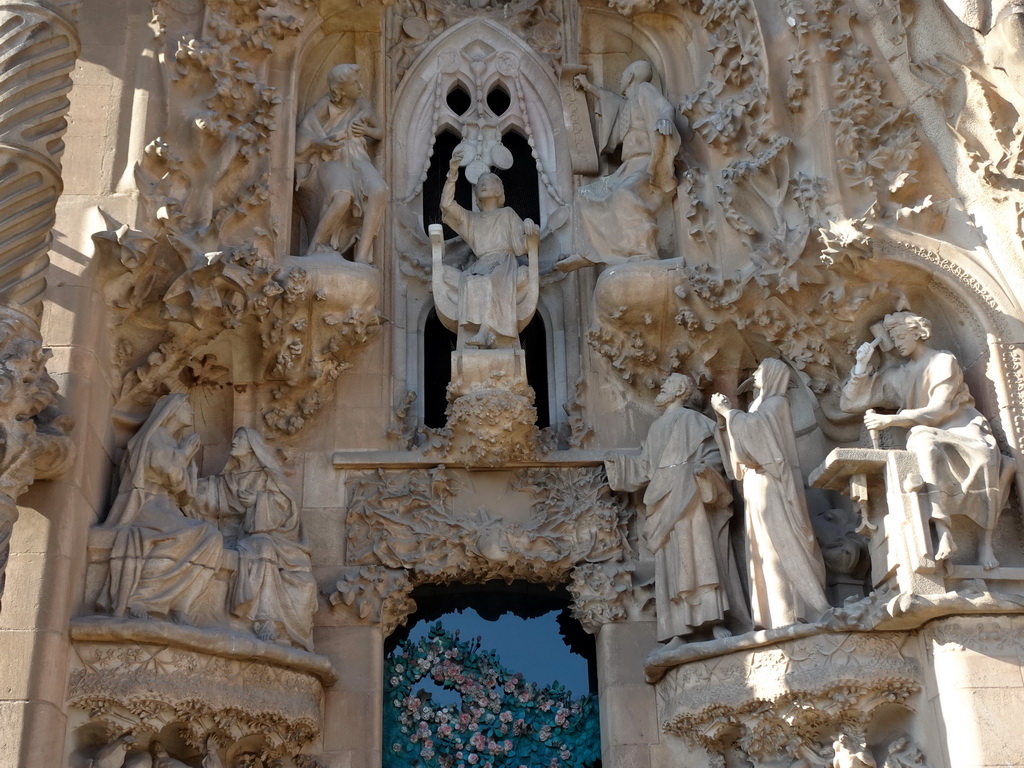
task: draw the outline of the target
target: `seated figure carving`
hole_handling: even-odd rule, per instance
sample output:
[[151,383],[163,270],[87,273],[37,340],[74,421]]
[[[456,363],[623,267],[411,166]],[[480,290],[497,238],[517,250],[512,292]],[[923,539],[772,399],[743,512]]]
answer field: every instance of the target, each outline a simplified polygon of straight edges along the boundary
[[[518,335],[534,316],[539,290],[538,255],[539,226],[531,220],[522,220],[511,207],[505,207],[505,194],[501,179],[493,173],[482,174],[474,188],[480,211],[468,211],[455,201],[455,185],[463,155],[458,149],[453,154],[447,179],[442,192],[441,207],[445,222],[468,243],[476,259],[463,270],[442,265],[443,240],[440,225],[431,226],[433,253],[432,287],[438,316],[450,330],[457,330],[457,348],[472,347],[486,349],[519,349]],[[519,266],[517,257],[528,255],[528,266]]]
[[286,482],[284,470],[275,454],[255,429],[242,427],[235,432],[229,458],[222,473],[198,480],[196,503],[209,516],[229,517],[242,516],[240,535],[232,547],[238,552],[239,566],[228,600],[232,614],[251,623],[254,633],[262,640],[288,642],[307,651],[312,651],[312,618],[317,606],[316,585],[311,572],[310,553],[301,533],[297,504]]
[[329,93],[314,104],[298,126],[296,141],[296,185],[299,203],[310,234],[307,256],[328,248],[343,254],[355,243],[354,260],[361,263],[372,263],[372,246],[380,228],[387,201],[388,187],[371,161],[367,149],[367,139],[381,140],[383,133],[371,105],[361,96],[363,87],[359,79],[360,67],[354,64],[340,64],[332,69],[328,76]]
[[621,147],[621,165],[613,172],[577,190],[577,207],[580,219],[582,252],[560,260],[556,265],[557,270],[568,271],[595,264],[613,265],[636,259],[658,259],[656,215],[662,204],[676,189],[674,164],[681,142],[672,105],[652,82],[653,70],[649,61],[632,62],[622,74],[621,95],[596,87],[582,74],[574,77],[574,86],[591,94],[595,100],[600,150],[609,155]]
[[[954,354],[936,350],[924,343],[931,337],[931,324],[926,318],[906,311],[886,315],[881,325],[904,362],[872,372],[869,362],[882,337],[861,345],[856,352],[856,362],[842,391],[841,408],[848,413],[865,412],[864,423],[871,432],[895,426],[909,429],[906,447],[917,459],[919,475],[905,479],[904,490],[919,493],[925,513],[939,536],[934,555],[937,562],[948,561],[957,549],[952,530],[953,516],[967,517],[982,529],[977,558],[986,570],[999,566],[993,550],[993,536],[1012,467],[1008,460],[1003,471],[1003,459],[987,420],[976,408]],[[895,410],[893,414],[874,413],[876,407]]]
[[224,540],[215,526],[195,516],[192,501],[197,479],[194,458],[199,446],[199,437],[193,430],[193,413],[186,394],[172,394],[162,398],[140,430],[128,443],[118,494],[102,527],[116,529],[107,582],[99,597],[99,608],[119,617],[148,618],[152,616],[182,623],[191,623],[190,613],[221,565]]

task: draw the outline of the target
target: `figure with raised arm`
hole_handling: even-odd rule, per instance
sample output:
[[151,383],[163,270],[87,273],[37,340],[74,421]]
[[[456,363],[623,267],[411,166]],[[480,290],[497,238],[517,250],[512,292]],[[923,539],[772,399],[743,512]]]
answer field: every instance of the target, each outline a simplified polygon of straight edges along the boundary
[[653,68],[649,62],[641,60],[630,64],[622,74],[620,94],[594,86],[583,73],[574,78],[573,85],[594,97],[600,149],[608,155],[620,149],[621,163],[615,171],[577,190],[577,209],[579,216],[581,252],[563,259],[556,264],[557,269],[567,271],[595,264],[611,265],[635,259],[657,259],[657,214],[664,201],[670,198],[677,186],[674,164],[682,144],[675,123],[675,109],[653,82]]
[[[938,537],[934,560],[948,561],[958,549],[951,529],[953,516],[968,517],[982,529],[977,559],[987,570],[998,566],[993,547],[993,536],[1009,478],[1001,475],[1003,459],[987,419],[978,410],[964,380],[961,367],[952,353],[933,349],[925,343],[931,337],[931,324],[926,318],[908,311],[885,315],[882,325],[904,362],[874,372],[869,362],[880,339],[861,345],[856,354],[856,362],[842,391],[840,405],[847,413],[865,413],[865,424],[872,432],[894,426],[909,429],[906,447],[917,459],[919,475],[913,491],[919,492],[928,517],[935,526]],[[874,413],[875,407],[895,410],[892,414]],[[1006,462],[1008,474],[1012,465]]]
[[369,102],[362,95],[363,87],[359,77],[361,68],[355,64],[340,64],[331,69],[328,78],[329,93],[314,104],[298,126],[296,141],[296,164],[295,175],[299,201],[310,234],[307,256],[328,248],[344,255],[355,243],[354,261],[372,264],[372,247],[380,228],[387,202],[388,190],[386,183],[371,161],[367,149],[367,139],[379,141],[384,133]]
[[[471,248],[475,259],[462,270],[442,265],[443,243],[440,225],[435,225],[431,232],[434,262],[432,281],[435,303],[440,319],[452,330],[457,330],[459,348],[516,349],[520,348],[518,335],[535,313],[539,288],[538,255],[539,226],[530,219],[523,220],[512,208],[505,206],[505,194],[501,179],[493,173],[483,173],[474,187],[479,211],[468,211],[455,201],[455,186],[463,156],[457,149],[453,154],[440,205],[444,222],[459,234]],[[528,255],[528,264],[520,267],[518,257]]]
[[646,540],[655,557],[655,588],[658,640],[674,648],[694,633],[710,630],[713,638],[723,638],[732,634],[726,623],[728,616],[746,618],[743,594],[729,540],[729,523],[733,515],[732,496],[715,436],[715,422],[687,406],[696,389],[693,379],[677,372],[668,377],[655,402],[665,412],[651,425],[640,456],[609,452],[604,461],[611,489],[631,492],[647,486],[643,497],[647,512],[642,529]]
[[758,393],[747,412],[732,409],[728,398],[721,394],[712,395],[711,405],[720,418],[733,475],[741,483],[746,513],[746,537],[751,608],[755,627],[767,629],[816,620],[830,607],[825,594],[825,568],[810,522],[803,485],[789,401],[786,394],[791,374],[789,366],[782,360],[771,358],[763,361],[754,373],[753,381]]

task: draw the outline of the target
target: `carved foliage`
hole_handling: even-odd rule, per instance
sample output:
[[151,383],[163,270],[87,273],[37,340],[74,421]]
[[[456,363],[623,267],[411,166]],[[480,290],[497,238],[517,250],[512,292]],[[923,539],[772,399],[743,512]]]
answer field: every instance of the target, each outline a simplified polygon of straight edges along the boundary
[[625,541],[625,508],[608,489],[600,468],[530,469],[517,473],[511,488],[534,495],[530,518],[524,522],[510,522],[481,507],[475,514],[458,514],[451,501],[458,489],[455,480],[442,466],[431,470],[377,471],[352,481],[348,522],[348,560],[350,564],[381,564],[392,569],[409,569],[411,583],[482,582],[496,578],[519,579],[551,584],[563,582],[572,567],[585,562],[595,563],[621,560],[628,551]]
[[292,759],[319,735],[320,683],[311,675],[256,662],[227,659],[184,650],[143,644],[116,645],[103,643],[76,644],[76,656],[70,678],[69,705],[88,712],[92,721],[103,725],[111,740],[127,732],[142,741],[174,724],[186,744],[195,749],[203,749],[211,738],[225,746],[247,737],[259,737],[263,761]]
[[909,706],[910,698],[921,689],[920,673],[915,664],[902,656],[897,642],[881,636],[851,635],[821,635],[778,646],[677,667],[658,687],[659,698],[669,716],[664,729],[686,739],[722,756],[735,744],[754,763],[793,760],[820,752],[822,734],[863,733],[876,708],[895,703]]
[[359,623],[380,624],[384,636],[388,636],[400,625],[405,625],[407,618],[418,608],[410,596],[412,586],[408,572],[374,565],[349,567],[342,570],[342,578],[336,583],[336,591],[327,597],[336,611],[345,610]]

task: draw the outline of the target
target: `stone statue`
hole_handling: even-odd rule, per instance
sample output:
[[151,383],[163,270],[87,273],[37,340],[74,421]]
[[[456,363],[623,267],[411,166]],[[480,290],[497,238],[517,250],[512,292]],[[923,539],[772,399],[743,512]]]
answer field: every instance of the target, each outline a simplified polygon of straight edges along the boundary
[[831,764],[831,768],[877,768],[877,764],[862,737],[856,740],[848,734],[840,733],[833,743],[834,757]]
[[74,420],[53,406],[58,387],[44,367],[51,352],[43,348],[40,332],[30,317],[12,308],[0,306],[0,599],[3,595],[6,567],[13,528],[18,516],[17,500],[35,480],[53,478],[63,473],[73,460],[74,452],[69,435]]
[[367,138],[379,141],[384,133],[371,106],[361,95],[360,66],[353,64],[339,64],[328,75],[329,93],[314,104],[298,126],[296,141],[296,183],[300,206],[310,234],[307,256],[325,248],[344,254],[355,242],[354,261],[372,264],[372,247],[379,230],[387,202],[388,190],[386,183],[371,161],[367,149]]
[[927,768],[927,760],[920,748],[906,735],[901,735],[889,746],[883,768]]
[[238,571],[230,593],[230,609],[233,614],[248,621],[259,638],[269,642],[281,640],[307,650],[312,651],[312,620],[317,604],[316,584],[311,573],[310,553],[301,533],[297,504],[288,486],[281,463],[256,430],[242,427],[235,432],[228,461],[221,473],[198,481],[196,502],[206,517],[242,516],[240,534],[233,546],[239,557]]
[[790,378],[790,368],[780,359],[765,359],[754,373],[753,382],[758,394],[747,413],[731,409],[728,398],[721,394],[713,395],[711,404],[721,420],[731,468],[736,479],[741,482],[745,506],[750,595],[754,626],[769,629],[803,621],[813,621],[830,607],[825,595],[825,568],[811,526],[801,476],[795,436],[786,392]]
[[[443,241],[440,225],[432,225],[433,263],[432,287],[438,316],[450,330],[457,331],[459,349],[470,347],[486,349],[520,349],[518,335],[531,320],[536,309],[539,286],[538,258],[539,226],[531,220],[523,220],[510,208],[505,206],[504,187],[499,177],[491,173],[482,174],[474,189],[480,211],[468,211],[455,201],[455,186],[463,154],[456,148],[451,160],[448,176],[442,192],[441,205],[444,221],[468,243],[476,259],[462,271],[442,265]],[[517,257],[528,255],[528,267],[519,266]]]
[[99,608],[119,617],[146,618],[154,616],[182,623],[191,623],[190,613],[196,600],[203,594],[221,564],[223,548],[223,538],[215,526],[194,517],[193,496],[197,482],[194,458],[200,444],[199,437],[193,430],[193,413],[186,394],[170,394],[160,400],[140,430],[128,443],[118,493],[102,527],[117,529],[112,547],[108,580],[98,599]]
[[[854,368],[841,393],[840,407],[848,413],[866,412],[864,422],[871,432],[895,426],[909,429],[906,447],[917,459],[919,476],[911,489],[920,493],[925,512],[936,528],[939,537],[934,560],[947,561],[958,548],[951,531],[952,516],[965,516],[980,526],[982,533],[977,559],[987,570],[998,566],[991,543],[1003,500],[1002,457],[987,420],[976,408],[954,354],[932,349],[925,343],[932,333],[928,319],[906,311],[886,315],[881,325],[904,362],[872,373],[869,366],[875,348],[885,340],[877,338],[858,347]],[[893,409],[895,414],[875,414],[873,407]]]
[[640,456],[609,452],[604,461],[612,490],[634,491],[645,485],[644,502],[648,510],[643,533],[655,557],[655,591],[659,641],[674,646],[696,631],[710,628],[715,639],[732,634],[725,625],[727,614],[738,612],[744,616],[743,594],[729,542],[729,523],[732,516],[732,495],[723,473],[722,457],[715,439],[715,423],[702,414],[685,406],[696,390],[692,378],[678,373],[669,376],[655,402],[665,412],[652,424]]
[[573,79],[574,86],[591,94],[595,98],[599,141],[601,152],[610,153],[621,147],[621,164],[613,173],[577,190],[577,203],[584,251],[558,261],[556,268],[567,271],[595,264],[611,265],[637,259],[658,259],[656,215],[662,204],[676,189],[674,166],[681,142],[674,120],[675,111],[670,103],[652,82],[653,72],[650,63],[641,60],[631,63],[622,74],[621,95],[596,87],[582,73]]

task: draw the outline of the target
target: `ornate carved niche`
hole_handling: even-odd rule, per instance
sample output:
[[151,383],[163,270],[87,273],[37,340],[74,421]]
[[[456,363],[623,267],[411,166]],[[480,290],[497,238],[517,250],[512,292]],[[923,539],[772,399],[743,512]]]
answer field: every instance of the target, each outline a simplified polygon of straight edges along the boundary
[[[438,138],[447,132],[466,148],[468,179],[475,182],[476,173],[492,168],[500,172],[519,173],[515,162],[535,166],[540,226],[549,228],[552,215],[568,198],[570,169],[562,159],[568,151],[562,124],[561,100],[554,72],[525,41],[492,20],[466,19],[437,38],[402,79],[395,97],[392,123],[395,145],[393,149],[395,196],[409,212],[422,211],[423,185],[433,164],[445,171],[454,145],[446,148],[447,156],[437,157]],[[426,244],[426,225],[432,221],[407,222],[403,215],[402,224],[408,224],[421,235],[417,241]],[[530,214],[517,209],[522,217]]]

